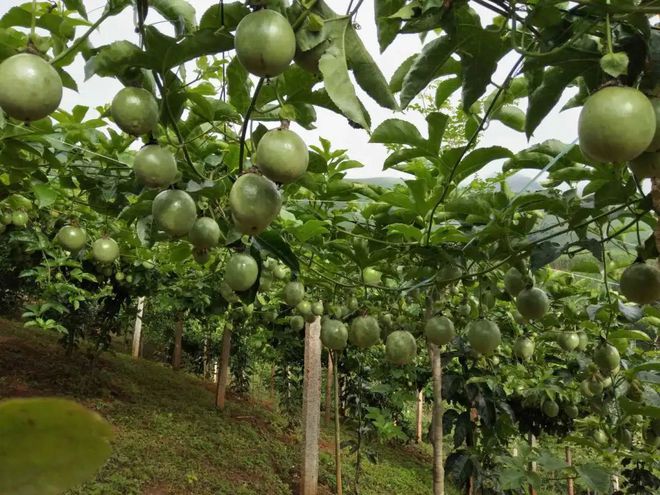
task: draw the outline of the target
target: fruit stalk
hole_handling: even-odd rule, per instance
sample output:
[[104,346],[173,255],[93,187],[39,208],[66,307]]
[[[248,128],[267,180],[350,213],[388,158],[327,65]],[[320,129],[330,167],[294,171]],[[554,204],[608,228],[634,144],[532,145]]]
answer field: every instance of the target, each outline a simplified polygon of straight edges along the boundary
[[243,166],[245,150],[245,144],[247,131],[247,127],[250,119],[250,116],[256,106],[256,102],[265,79],[263,76],[259,80],[256,86],[252,99],[244,117],[240,132],[239,153],[239,173],[243,173]]

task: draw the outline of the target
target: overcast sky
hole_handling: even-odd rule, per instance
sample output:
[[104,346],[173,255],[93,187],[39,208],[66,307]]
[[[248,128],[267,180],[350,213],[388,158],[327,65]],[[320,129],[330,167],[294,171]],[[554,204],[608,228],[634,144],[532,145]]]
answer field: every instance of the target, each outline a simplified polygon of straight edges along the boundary
[[[350,177],[398,176],[394,170],[382,171],[382,164],[388,153],[381,144],[370,144],[367,132],[351,128],[343,117],[322,109],[318,109],[317,129],[310,131],[296,129],[309,144],[317,143],[319,135],[328,138],[335,147],[348,149],[351,158],[362,162],[366,167],[350,171]],[[521,150],[530,144],[550,139],[558,139],[565,142],[571,142],[576,138],[578,110],[574,109],[560,113],[561,101],[556,109],[542,122],[529,144],[523,134],[512,130],[495,121],[490,123],[480,142],[481,146],[502,145],[514,150]],[[388,80],[403,60],[420,50],[422,45],[417,35],[399,35],[383,54],[379,53],[372,1],[364,1],[356,20],[361,27],[359,34]],[[122,87],[116,79],[95,77],[84,82],[84,63],[80,55],[74,64],[67,69],[78,83],[79,94],[66,89],[62,105],[66,109],[78,104],[93,107],[109,103],[113,95]],[[105,21],[91,37],[92,43],[97,46],[123,39],[138,43],[138,36],[134,30],[133,9],[126,9],[123,13]],[[393,113],[389,110],[380,107],[358,89],[358,94],[371,115],[373,128],[388,118],[396,117],[409,120],[418,126],[423,134],[427,130],[422,116],[413,112]],[[102,12],[106,0],[84,0],[91,20],[95,20]],[[502,82],[516,57],[510,54],[500,64],[494,78],[495,82]],[[196,8],[198,21],[205,9],[217,4],[217,0],[191,0],[191,4]],[[0,16],[12,7],[23,4],[26,0],[0,0]],[[343,13],[347,4],[346,0],[325,0],[334,10]],[[489,12],[477,6],[485,26],[491,17]],[[148,22],[158,22],[158,15],[150,13]],[[159,28],[165,31],[171,30],[168,24],[162,23]],[[496,164],[484,172],[494,171]],[[79,28],[79,34],[85,31]]]

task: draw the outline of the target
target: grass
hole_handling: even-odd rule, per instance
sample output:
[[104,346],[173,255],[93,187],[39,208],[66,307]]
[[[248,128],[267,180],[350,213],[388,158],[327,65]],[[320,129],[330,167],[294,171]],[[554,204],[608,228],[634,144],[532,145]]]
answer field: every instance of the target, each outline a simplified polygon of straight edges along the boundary
[[[188,374],[176,372],[161,364],[144,360],[136,361],[124,354],[107,354],[93,363],[81,351],[67,358],[54,335],[24,328],[15,322],[0,319],[0,398],[36,396],[63,396],[72,398],[102,414],[114,427],[116,435],[112,456],[93,482],[69,493],[77,495],[167,495],[171,494],[220,495],[289,495],[297,493],[301,438],[299,431],[287,429],[288,421],[276,412],[269,402],[230,397],[226,411],[221,413],[214,409],[213,385]],[[380,461],[376,464],[364,461],[360,486],[362,495],[398,494],[415,495],[430,493],[432,480],[431,461],[427,450],[411,446],[396,448],[383,445],[374,445]],[[333,430],[324,428],[321,440],[320,495],[334,494]],[[354,456],[345,456],[345,489],[351,485],[354,474]]]

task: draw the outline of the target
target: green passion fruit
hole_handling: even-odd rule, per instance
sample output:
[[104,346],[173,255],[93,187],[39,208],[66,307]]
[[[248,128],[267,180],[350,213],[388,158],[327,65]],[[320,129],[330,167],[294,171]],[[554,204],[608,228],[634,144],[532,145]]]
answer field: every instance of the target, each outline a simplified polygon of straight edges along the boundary
[[296,309],[302,316],[306,317],[310,315],[312,315],[312,306],[310,301],[303,300],[296,305]]
[[361,349],[365,349],[377,343],[380,339],[380,328],[377,320],[371,316],[358,316],[351,323],[349,335],[349,339],[352,344]]
[[501,343],[501,334],[498,325],[492,321],[483,319],[473,321],[468,324],[467,335],[468,340],[472,348],[479,353],[485,355],[489,355],[493,353]]
[[157,102],[153,95],[148,91],[142,88],[132,87],[126,87],[119,91],[114,98],[111,105],[111,114],[116,124],[125,132],[132,135],[137,136],[148,134],[156,128],[159,118],[159,111]]
[[235,253],[228,261],[225,269],[224,280],[227,285],[234,291],[245,291],[249,289],[256,283],[259,271],[258,265],[255,259],[247,253]]
[[372,267],[367,267],[362,271],[363,280],[366,284],[371,285],[380,285],[381,282],[382,272],[379,271]]
[[290,306],[295,306],[300,303],[304,299],[305,295],[305,287],[301,282],[297,281],[291,281],[286,284],[283,290],[283,298],[286,304]]
[[620,291],[627,299],[638,304],[648,304],[657,301],[660,297],[660,270],[646,263],[640,262],[632,265],[625,269],[621,276],[620,283]]
[[79,252],[85,245],[87,240],[87,236],[85,231],[79,227],[70,225],[66,225],[59,230],[56,236],[57,242],[65,249],[72,252]]
[[26,226],[29,220],[29,216],[25,211],[21,210],[16,210],[12,212],[12,224],[17,227],[22,228]]
[[234,43],[238,59],[245,69],[253,75],[261,77],[274,77],[285,71],[293,59],[296,48],[296,41],[294,31],[286,18],[274,10],[262,9],[247,15],[239,23],[236,30]]
[[389,334],[386,341],[386,359],[391,363],[398,365],[405,365],[411,363],[414,359],[417,353],[417,346],[414,336],[409,332],[401,330],[397,330]]
[[114,262],[119,256],[119,247],[116,241],[109,237],[104,237],[96,240],[92,245],[92,254],[94,259],[101,263],[108,264]]
[[141,148],[135,155],[133,169],[136,177],[139,183],[151,188],[161,188],[166,187],[173,183],[176,179],[178,174],[178,169],[174,155],[168,150],[156,144],[150,144]]
[[312,302],[311,309],[312,313],[317,316],[319,316],[323,315],[324,311],[324,305],[322,301],[317,301],[313,303]]
[[595,442],[600,445],[605,446],[609,444],[609,438],[607,434],[601,429],[597,429],[593,432],[592,436]]
[[617,369],[620,363],[620,358],[619,351],[612,345],[608,343],[601,343],[595,351],[593,357],[594,362],[602,372],[608,374]]
[[193,258],[198,264],[203,265],[207,263],[210,260],[211,256],[210,252],[206,249],[201,249],[195,248],[192,252]]
[[559,405],[553,400],[545,400],[542,405],[542,410],[545,415],[551,418],[556,417],[559,413]]
[[660,152],[645,152],[629,162],[629,166],[630,170],[638,179],[658,177],[660,176]]
[[573,419],[577,418],[579,414],[579,410],[577,406],[573,404],[569,403],[568,403],[563,406],[563,410],[566,415],[567,416],[572,419]]
[[524,289],[517,294],[516,301],[516,305],[519,312],[525,319],[541,319],[547,312],[550,305],[549,299],[544,291],[536,287],[533,287],[528,289]]
[[444,316],[437,316],[429,319],[426,323],[424,332],[427,339],[432,343],[439,346],[444,345],[452,341],[455,335],[455,331],[453,323],[450,319]]
[[513,351],[515,355],[520,359],[525,361],[530,360],[534,353],[535,346],[534,342],[530,339],[526,337],[519,337],[514,344]]
[[558,336],[557,341],[558,345],[565,351],[572,351],[578,348],[580,344],[580,338],[576,332],[563,332]]
[[289,321],[289,325],[291,329],[295,331],[299,331],[303,329],[305,326],[305,320],[302,316],[298,315],[295,315],[290,317]]
[[516,297],[522,290],[526,288],[527,282],[523,274],[515,267],[511,267],[504,275],[504,285],[505,289],[512,297]]
[[171,236],[178,237],[188,234],[192,228],[197,218],[196,205],[192,197],[187,193],[180,190],[166,190],[159,193],[153,201],[152,208],[152,213],[154,220],[158,226]]
[[194,223],[188,235],[189,240],[197,249],[206,250],[217,246],[219,242],[221,235],[220,229],[217,222],[213,218],[207,217],[199,217]]
[[616,87],[610,86],[599,90],[587,99],[580,113],[578,124],[579,145],[584,154],[597,161],[604,162],[622,162],[634,159],[647,149],[653,141],[656,131],[656,115],[652,103],[642,92],[630,87]]
[[344,349],[347,345],[348,334],[348,330],[344,324],[340,321],[328,318],[324,320],[321,326],[321,340],[324,346],[330,349],[339,351]]
[[266,133],[258,143],[255,159],[256,165],[266,177],[278,183],[287,184],[293,182],[305,173],[308,167],[309,155],[305,142],[294,132],[288,129],[274,129]]
[[29,122],[38,120],[47,116],[57,109],[61,101],[63,88],[62,81],[58,73],[49,63],[39,56],[28,53],[20,53],[4,60],[0,65],[0,107],[10,116],[16,119]]
[[238,178],[231,188],[229,202],[235,226],[242,234],[257,235],[264,231],[278,215],[282,202],[281,196],[275,184],[268,178],[252,173],[247,173]]

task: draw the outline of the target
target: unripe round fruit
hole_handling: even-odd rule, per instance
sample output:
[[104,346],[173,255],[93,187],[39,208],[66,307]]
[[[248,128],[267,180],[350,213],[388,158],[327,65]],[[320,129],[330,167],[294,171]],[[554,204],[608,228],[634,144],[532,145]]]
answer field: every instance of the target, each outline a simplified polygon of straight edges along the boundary
[[207,217],[200,217],[194,223],[188,235],[191,243],[199,250],[207,250],[218,245],[221,234],[220,229],[217,223],[213,218]]
[[10,225],[12,222],[12,213],[10,212],[3,212],[0,216],[0,222],[4,225]]
[[321,326],[321,342],[328,348],[334,350],[342,350],[347,346],[348,331],[345,325],[339,321],[331,319],[326,319]]
[[380,338],[380,328],[376,319],[370,316],[361,316],[354,319],[351,323],[349,335],[349,339],[352,344],[361,349],[367,348],[377,343]]
[[595,378],[590,378],[587,382],[589,390],[590,393],[594,396],[600,395],[603,391],[603,383],[599,380]]
[[159,193],[155,198],[152,205],[152,212],[154,220],[158,226],[174,238],[188,234],[192,228],[197,218],[196,207],[195,202],[189,194],[180,190],[166,190]]
[[287,283],[283,290],[283,298],[286,304],[290,306],[295,306],[303,300],[305,296],[305,290],[304,285],[300,282],[296,281],[292,281]]
[[398,330],[389,334],[386,341],[386,359],[390,362],[397,365],[405,365],[411,363],[414,359],[417,353],[417,345],[414,337],[410,332]]
[[296,316],[291,316],[289,322],[290,328],[295,331],[299,331],[303,329],[305,325],[305,321],[303,317],[299,315],[294,315]]
[[513,348],[514,354],[520,359],[525,361],[530,359],[533,355],[535,347],[534,342],[530,339],[526,337],[521,337],[516,340]]
[[591,380],[583,380],[580,384],[580,390],[583,395],[588,398],[593,397],[594,394],[591,392],[590,381]]
[[454,323],[445,316],[437,316],[428,320],[425,325],[425,336],[433,344],[441,346],[446,344],[452,341],[455,335]]
[[619,428],[615,433],[616,438],[618,442],[628,448],[631,448],[633,444],[633,440],[631,432],[625,428]]
[[238,59],[248,72],[259,77],[274,77],[285,71],[293,59],[296,48],[296,42],[295,35],[291,26],[286,18],[274,10],[263,9],[249,14],[242,19],[236,29],[234,42]]
[[660,177],[660,152],[644,152],[636,158],[630,161],[629,166],[630,170],[638,179]]
[[138,136],[148,134],[156,128],[159,117],[159,111],[157,102],[153,95],[148,91],[142,88],[132,87],[125,87],[116,94],[112,101],[111,110],[112,116],[115,122],[122,130],[131,135]]
[[579,347],[580,339],[577,333],[573,332],[563,332],[557,337],[557,342],[562,349],[566,351],[572,351]]
[[62,81],[58,73],[49,63],[39,56],[28,53],[20,53],[4,60],[0,65],[0,106],[9,116],[22,121],[34,121],[44,118],[57,109],[61,101],[63,88]]
[[497,324],[489,320],[481,319],[469,323],[468,326],[467,338],[472,348],[479,353],[484,355],[488,355],[493,353],[501,343],[501,334]]
[[596,443],[600,445],[604,446],[609,444],[609,438],[605,432],[601,429],[596,429],[593,433],[593,438]]
[[578,128],[580,147],[588,157],[601,162],[622,162],[634,159],[647,149],[651,144],[654,138],[656,130],[656,117],[653,105],[645,95],[636,89],[628,87],[606,87],[596,92],[586,100],[579,117]]
[[95,260],[107,264],[114,262],[119,256],[119,247],[117,243],[113,238],[105,237],[96,240],[92,245],[92,254]]
[[168,150],[156,144],[151,144],[143,147],[136,153],[133,167],[135,175],[139,183],[151,188],[160,188],[167,187],[175,181],[178,173],[178,169],[174,155]]
[[207,263],[210,259],[211,256],[209,251],[205,249],[199,249],[195,248],[192,252],[193,258],[197,263],[203,265]]
[[237,229],[243,234],[258,235],[268,227],[277,216],[281,208],[282,198],[275,184],[267,178],[253,173],[247,173],[238,178],[231,188],[229,202],[233,219]]
[[29,218],[28,214],[24,211],[20,210],[12,211],[12,224],[17,227],[21,228],[26,226],[28,222]]
[[323,315],[324,311],[324,306],[322,301],[318,301],[313,303],[312,302],[311,310],[314,315],[319,316]]
[[251,288],[257,280],[259,270],[256,260],[248,254],[244,253],[235,253],[229,260],[225,269],[224,280],[227,285],[234,291],[245,291]]
[[522,290],[526,288],[526,282],[525,278],[521,272],[515,267],[511,267],[504,275],[504,285],[505,289],[512,297],[516,297]]
[[66,225],[59,230],[56,236],[57,242],[64,248],[72,252],[76,252],[82,249],[85,245],[87,238],[86,234],[84,230],[76,226]]
[[372,267],[366,267],[362,272],[364,282],[369,285],[380,285],[381,281],[382,272],[377,270]]
[[122,272],[119,271],[115,273],[115,280],[119,282],[123,281],[125,278],[125,274]]
[[308,167],[309,155],[305,142],[293,131],[286,129],[275,129],[266,133],[258,143],[255,159],[255,164],[264,175],[273,181],[284,184],[292,183],[305,173]]
[[577,418],[579,414],[579,411],[577,407],[573,404],[566,404],[563,409],[565,414],[570,418],[573,419]]
[[557,416],[559,412],[559,405],[553,400],[545,400],[542,405],[542,410],[545,415],[551,418],[553,418]]
[[347,307],[348,307],[350,311],[354,311],[358,309],[359,307],[359,302],[357,298],[356,297],[352,297],[348,299]]
[[620,356],[618,350],[613,346],[607,343],[602,343],[596,350],[593,357],[594,363],[596,363],[602,372],[609,374],[619,366],[620,362]]
[[660,270],[641,261],[640,263],[635,263],[625,269],[621,276],[620,283],[620,291],[627,299],[638,304],[648,304],[657,301],[660,297]]
[[516,305],[518,310],[523,317],[527,319],[541,319],[547,312],[550,305],[547,295],[544,291],[536,287],[522,290],[517,296],[516,301]]
[[296,305],[296,309],[302,316],[306,317],[312,314],[311,303],[311,302],[303,300]]

